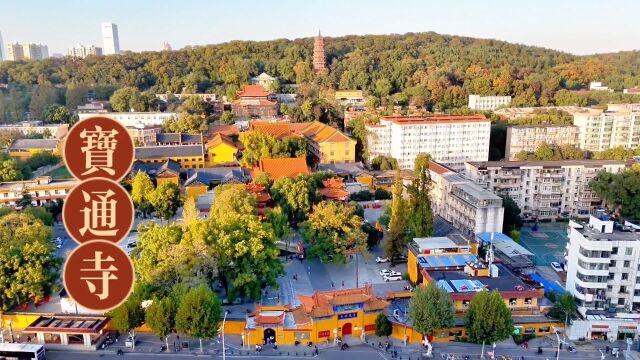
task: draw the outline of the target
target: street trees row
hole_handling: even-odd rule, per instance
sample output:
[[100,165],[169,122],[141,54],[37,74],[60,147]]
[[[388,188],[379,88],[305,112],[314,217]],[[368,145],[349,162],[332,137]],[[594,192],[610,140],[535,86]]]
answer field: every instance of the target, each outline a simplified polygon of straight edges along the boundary
[[[429,170],[430,155],[426,154],[418,154],[415,161],[413,178],[410,184],[405,186],[400,171],[397,172],[392,192],[392,200],[390,210],[389,228],[387,234],[387,240],[385,244],[385,255],[390,258],[393,264],[395,258],[401,255],[409,241],[414,238],[431,236],[433,232],[433,217],[429,192],[431,187],[431,180]],[[405,189],[409,198],[405,199]]]
[[[485,291],[477,292],[470,302],[465,317],[465,325],[469,341],[477,343],[491,343],[507,339],[513,332],[513,324],[512,315],[499,292],[495,290],[491,292]],[[417,287],[414,297],[410,301],[408,316],[413,328],[425,337],[428,343],[428,337],[433,336],[434,331],[454,326],[454,319],[455,311],[453,302],[449,294],[443,289],[438,287],[432,280],[426,287]]]

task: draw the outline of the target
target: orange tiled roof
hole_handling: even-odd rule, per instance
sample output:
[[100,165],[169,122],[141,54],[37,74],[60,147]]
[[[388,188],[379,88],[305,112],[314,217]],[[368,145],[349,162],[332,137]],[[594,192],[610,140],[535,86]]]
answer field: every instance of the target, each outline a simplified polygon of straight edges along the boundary
[[344,188],[344,183],[342,179],[337,177],[333,177],[323,181],[323,184],[325,188],[335,188],[340,189]]
[[430,170],[440,175],[450,172],[452,172],[454,171],[438,163],[433,161],[429,161],[429,170]]
[[268,316],[260,315],[260,314],[255,316],[254,321],[258,324],[280,324],[282,323],[284,318],[284,314],[280,316]]
[[285,138],[294,136],[299,137],[300,135],[294,132],[290,123],[272,123],[256,121],[250,122],[250,130],[262,132],[270,135],[280,140]]
[[260,160],[258,167],[254,171],[254,180],[260,173],[264,172],[268,173],[271,180],[275,181],[283,177],[294,177],[298,175],[309,175],[310,172],[304,157],[298,158],[286,158],[264,159]]
[[336,199],[340,199],[348,197],[350,195],[347,191],[337,188],[322,188],[317,191],[324,197],[327,198]]
[[333,308],[334,305],[347,305],[351,304],[364,303],[365,310],[379,310],[383,309],[389,305],[387,302],[376,297],[371,287],[366,285],[366,287],[340,290],[320,292],[316,292],[310,296],[299,294],[298,297],[305,312],[312,317],[322,317],[334,315]]
[[237,149],[237,145],[233,142],[233,140],[226,136],[221,134],[222,133],[218,133],[213,136],[213,138],[206,143],[205,146],[208,149],[212,147],[215,147],[223,143],[228,145]]
[[246,190],[250,192],[257,193],[262,192],[266,190],[265,186],[260,184],[254,183],[250,183],[246,185]]
[[244,85],[242,90],[237,93],[240,98],[245,97],[265,97],[265,98],[271,94],[271,93],[266,92],[262,86],[260,85]]
[[271,200],[271,196],[269,194],[260,192],[262,193],[256,193],[256,201],[259,203],[266,202],[270,200]]
[[300,133],[312,141],[317,143],[328,142],[348,142],[355,141],[336,129],[318,121],[314,121],[302,130],[299,130]]
[[213,135],[219,133],[226,136],[237,135],[239,134],[239,130],[237,126],[235,125],[211,125],[209,131],[210,134]]
[[292,310],[291,312],[293,316],[294,320],[297,325],[302,325],[307,324],[311,322],[311,318],[308,316],[303,307],[299,307],[297,308]]

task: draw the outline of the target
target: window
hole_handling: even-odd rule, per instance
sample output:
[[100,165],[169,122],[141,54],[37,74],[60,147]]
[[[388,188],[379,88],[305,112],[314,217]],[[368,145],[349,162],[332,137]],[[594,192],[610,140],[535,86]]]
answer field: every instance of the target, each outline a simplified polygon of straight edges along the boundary
[[629,274],[627,273],[623,273],[621,277],[621,280],[628,280]]
[[532,298],[525,298],[525,305],[531,305],[532,303]]
[[517,302],[517,299],[513,298],[510,298],[509,301],[509,305],[511,306],[515,306]]
[[629,247],[628,246],[625,250],[625,255],[632,255],[633,253],[633,248]]
[[468,308],[468,307],[470,303],[470,301],[468,300],[463,300],[462,304],[463,308],[466,308],[464,309]]
[[624,268],[626,268],[630,267],[630,261],[626,260],[628,261],[624,261]]
[[608,280],[614,280],[614,278],[615,274],[613,273],[609,273],[608,278]]
[[623,298],[619,298],[617,304],[620,305],[624,305],[625,303],[625,299]]
[[611,260],[610,263],[610,267],[614,267],[616,266],[616,262],[615,260]]
[[617,254],[618,252],[618,247],[613,247],[611,253],[613,255]]

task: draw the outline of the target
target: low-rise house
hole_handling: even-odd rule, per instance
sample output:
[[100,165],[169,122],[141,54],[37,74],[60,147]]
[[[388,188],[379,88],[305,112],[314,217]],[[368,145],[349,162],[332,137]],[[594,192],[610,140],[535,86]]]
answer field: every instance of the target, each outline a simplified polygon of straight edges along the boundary
[[199,196],[204,194],[209,190],[214,188],[219,185],[232,183],[243,184],[247,182],[248,178],[240,166],[235,166],[231,167],[214,167],[197,169],[187,170],[187,178],[184,183],[185,194],[197,200]]
[[258,166],[253,169],[252,179],[256,179],[261,173],[267,173],[271,181],[276,181],[284,177],[295,177],[299,175],[308,175],[311,173],[304,157],[298,158],[285,158],[263,159],[260,160]]
[[145,163],[163,163],[169,160],[173,160],[180,164],[181,169],[190,169],[203,168],[205,165],[205,156],[203,148],[203,145],[171,145],[167,146],[153,146],[135,147],[135,160],[139,160]]
[[234,116],[243,118],[264,117],[274,117],[278,115],[279,107],[278,103],[270,98],[272,94],[270,92],[266,92],[262,86],[258,85],[245,85],[242,91],[237,92],[239,99],[233,101],[231,106]]
[[43,205],[50,201],[65,199],[67,195],[74,186],[78,184],[78,181],[74,179],[60,180],[55,180],[48,176],[42,176],[32,180],[8,182],[0,183],[0,205],[5,206],[16,206],[23,198],[26,194],[30,196],[32,205],[37,206]]
[[237,159],[238,153],[241,147],[241,144],[236,144],[230,137],[217,133],[205,144],[206,154],[206,162],[207,166],[213,166],[217,165],[237,163]]
[[61,143],[59,139],[16,139],[11,144],[8,149],[9,156],[22,159],[27,159],[39,152],[48,151],[54,154],[59,154]]

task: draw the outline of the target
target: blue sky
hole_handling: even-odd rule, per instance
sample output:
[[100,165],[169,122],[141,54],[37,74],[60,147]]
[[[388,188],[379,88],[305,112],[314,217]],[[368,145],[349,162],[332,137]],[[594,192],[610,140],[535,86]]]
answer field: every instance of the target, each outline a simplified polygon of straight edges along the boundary
[[38,0],[0,0],[0,30],[4,42],[25,41],[48,44],[50,53],[64,53],[65,49],[79,43],[101,46],[100,24],[103,20],[118,24],[121,49],[129,50],[159,50],[165,40],[175,49],[188,45],[199,45],[237,40],[265,40],[279,38],[295,38],[313,36],[319,28],[327,36],[338,36],[350,34],[379,34],[434,31],[439,33],[491,38],[556,49],[578,54],[640,49],[640,28],[637,24],[637,15],[640,11],[640,0],[510,0],[387,0],[261,0]]

